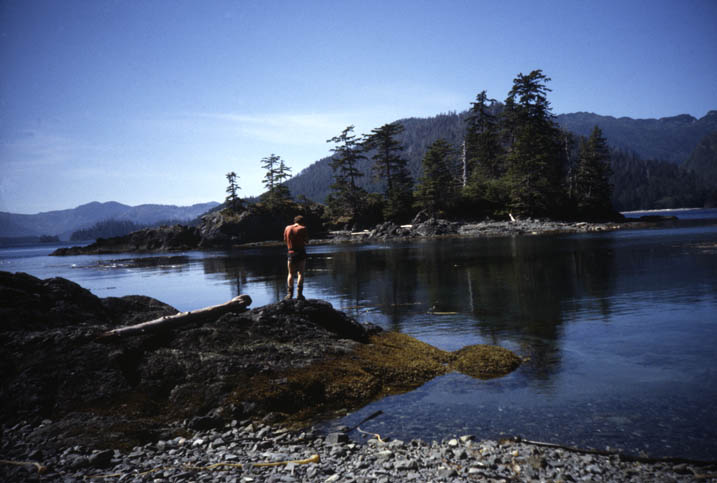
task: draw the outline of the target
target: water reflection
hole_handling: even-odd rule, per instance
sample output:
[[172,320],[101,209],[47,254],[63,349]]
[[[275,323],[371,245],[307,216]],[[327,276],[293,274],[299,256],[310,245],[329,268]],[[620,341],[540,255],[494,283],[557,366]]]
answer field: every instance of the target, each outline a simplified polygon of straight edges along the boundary
[[[560,342],[566,311],[582,310],[584,304],[595,305],[604,318],[610,313],[609,293],[614,289],[614,253],[611,239],[584,238],[566,245],[556,238],[536,238],[431,241],[369,249],[355,249],[351,247],[311,257],[309,264],[322,270],[310,278],[319,284],[330,284],[340,295],[342,308],[355,310],[359,318],[368,316],[359,309],[371,307],[369,314],[387,328],[400,331],[414,331],[417,325],[425,328],[419,332],[430,334],[440,324],[440,331],[472,332],[486,342],[497,344],[506,338],[516,343],[522,354],[532,358],[536,378],[547,378],[561,365]],[[448,325],[438,314],[458,313]]]
[[[403,439],[412,437],[439,438],[451,434],[472,433],[485,438],[514,434],[587,446],[626,446],[657,454],[709,457],[717,453],[717,420],[712,407],[717,394],[714,354],[717,334],[717,224],[570,236],[433,241],[379,245],[309,246],[305,296],[324,299],[362,321],[405,332],[445,350],[455,350],[473,343],[494,343],[531,357],[531,361],[505,378],[480,382],[454,373],[435,380],[416,391],[369,405],[347,422],[349,426],[379,408],[385,415],[373,421],[375,431]],[[27,272],[40,277],[63,276],[91,289],[97,296],[149,295],[185,311],[221,303],[241,293],[250,294],[254,307],[277,301],[285,294],[286,258],[283,247],[246,250],[184,253],[180,255],[49,257],[10,250],[0,261],[6,270]]]
[[[555,376],[565,369],[565,329],[573,323],[591,321],[610,325],[622,315],[645,311],[644,304],[666,303],[687,304],[714,296],[716,265],[711,250],[714,233],[699,234],[686,240],[682,233],[625,233],[555,237],[525,237],[502,239],[449,240],[367,246],[321,246],[309,248],[307,296],[327,299],[359,320],[377,323],[388,329],[406,332],[447,350],[454,350],[468,344],[484,342],[506,346],[531,359],[521,372],[539,389],[550,392],[555,386]],[[268,301],[279,300],[284,294],[286,268],[283,249],[262,249],[210,254],[203,259],[204,273],[221,277],[232,284],[232,295],[257,292],[259,285],[269,292]]]

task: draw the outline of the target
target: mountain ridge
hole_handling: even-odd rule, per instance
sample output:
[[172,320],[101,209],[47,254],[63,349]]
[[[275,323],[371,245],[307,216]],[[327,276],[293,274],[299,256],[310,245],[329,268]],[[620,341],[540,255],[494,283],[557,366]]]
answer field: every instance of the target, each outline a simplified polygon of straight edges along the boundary
[[194,219],[220,204],[216,202],[198,203],[193,205],[185,206],[154,204],[145,204],[132,206],[113,201],[103,202],[93,201],[70,209],[56,210],[34,214],[15,214],[7,212],[0,212],[0,237],[13,237],[55,235],[64,240],[68,239],[72,232],[80,229],[87,228],[99,222],[113,219],[131,221],[138,224],[151,224],[164,221],[188,222]]

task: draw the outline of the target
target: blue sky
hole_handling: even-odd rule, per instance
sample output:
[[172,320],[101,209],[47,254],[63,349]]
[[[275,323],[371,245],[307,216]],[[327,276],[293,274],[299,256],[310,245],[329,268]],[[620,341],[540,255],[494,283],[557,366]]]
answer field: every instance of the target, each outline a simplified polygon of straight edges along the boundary
[[227,171],[237,171],[242,197],[262,193],[260,159],[274,153],[282,157],[296,174],[330,152],[326,141],[352,123],[359,134],[400,118],[432,116],[444,112],[465,110],[481,90],[503,101],[516,75],[541,68],[552,79],[550,100],[555,114],[580,111],[638,118],[664,117],[687,113],[699,118],[717,107],[717,4],[714,0],[530,1],[367,1],[1,0],[0,13],[0,212],[29,213],[69,208],[92,201],[117,201],[132,205],[147,203],[180,204],[224,200]]

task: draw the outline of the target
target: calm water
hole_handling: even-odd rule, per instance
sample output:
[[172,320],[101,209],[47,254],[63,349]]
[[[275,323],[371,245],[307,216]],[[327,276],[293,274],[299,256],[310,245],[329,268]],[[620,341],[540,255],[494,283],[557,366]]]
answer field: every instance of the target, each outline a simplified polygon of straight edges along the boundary
[[[363,425],[362,429],[395,438],[440,439],[449,435],[471,434],[484,438],[520,435],[527,438],[600,448],[618,448],[633,452],[717,460],[717,418],[713,407],[717,397],[717,221],[684,227],[570,236],[431,241],[402,244],[310,247],[305,296],[325,299],[359,319],[404,332],[448,351],[471,344],[490,343],[507,347],[531,360],[507,377],[483,382],[457,373],[443,376],[410,393],[380,400],[332,424],[352,425],[381,408],[383,415]],[[254,307],[278,300],[284,294],[285,260],[281,247],[224,252],[191,252],[159,256],[116,255],[48,258],[49,246],[0,249],[0,270],[24,271],[40,277],[60,276],[76,281],[100,297],[147,294],[185,311],[224,302],[241,292],[251,295]],[[690,213],[689,219],[717,216],[717,210]],[[456,314],[430,315],[431,309]]]

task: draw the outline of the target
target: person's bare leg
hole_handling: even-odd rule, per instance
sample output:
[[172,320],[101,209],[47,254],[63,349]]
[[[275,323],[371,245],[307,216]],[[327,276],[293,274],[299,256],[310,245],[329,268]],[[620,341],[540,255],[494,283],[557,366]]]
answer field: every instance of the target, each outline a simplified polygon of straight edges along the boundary
[[297,275],[297,299],[302,300],[304,299],[303,294],[303,273],[305,265],[305,260],[301,260],[303,261],[297,263],[295,268]]
[[287,264],[288,271],[287,282],[287,294],[285,298],[286,300],[293,298],[293,274],[295,270],[291,261],[288,261]]

